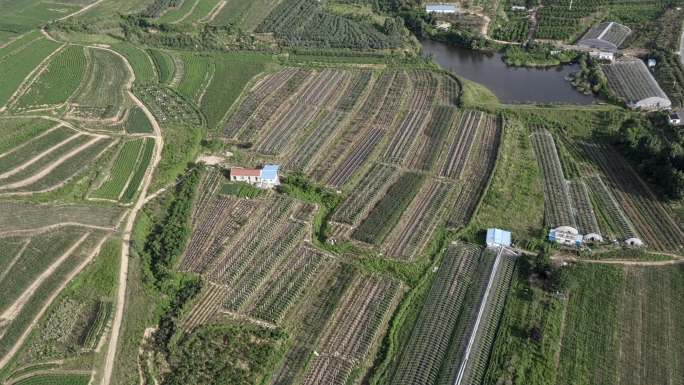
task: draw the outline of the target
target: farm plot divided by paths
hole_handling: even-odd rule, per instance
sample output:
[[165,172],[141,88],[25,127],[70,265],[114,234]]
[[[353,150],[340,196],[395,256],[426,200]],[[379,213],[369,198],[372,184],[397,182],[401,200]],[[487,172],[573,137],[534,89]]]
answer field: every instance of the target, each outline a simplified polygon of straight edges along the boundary
[[145,139],[138,139],[125,142],[114,160],[113,166],[109,171],[108,178],[91,194],[91,198],[93,198],[130,203],[138,190],[143,177],[150,163],[154,147],[154,140],[147,138]]
[[534,132],[531,137],[538,163],[542,173],[544,184],[545,206],[545,218],[546,225],[552,228],[563,226],[577,227],[574,217],[572,203],[555,143],[551,134],[547,131]]
[[409,342],[405,347],[400,360],[396,365],[390,383],[394,385],[423,385],[436,384],[445,385],[479,383],[482,379],[511,280],[515,258],[498,253],[495,257],[492,253],[473,245],[463,244],[452,244],[446,254],[411,334]]
[[583,147],[587,157],[593,161],[607,178],[610,189],[616,200],[641,236],[647,247],[662,251],[679,252],[684,246],[684,233],[675,220],[671,212],[653,193],[628,164],[626,160],[622,158],[611,147],[588,144],[584,144]]
[[279,322],[291,306],[307,288],[310,281],[325,258],[323,254],[307,246],[306,241],[309,225],[314,213],[309,204],[303,204],[282,196],[251,199],[242,199],[220,194],[210,174],[203,182],[195,211],[194,228],[190,242],[181,262],[181,270],[199,272],[211,282],[211,288],[201,297],[202,308],[195,308],[185,322],[188,328],[195,327],[221,311],[225,311],[271,323]]
[[98,158],[116,142],[112,139],[103,135],[86,134],[64,126],[58,126],[39,135],[10,151],[0,155],[0,194],[12,195],[54,190],[89,166],[91,162]]
[[310,364],[306,372],[302,383],[307,385],[324,384],[341,385],[346,384],[352,372],[355,368],[364,366],[364,362],[373,349],[390,315],[397,304],[398,298],[402,290],[401,284],[383,277],[359,275],[351,284],[334,315],[326,327],[327,332],[321,339]]

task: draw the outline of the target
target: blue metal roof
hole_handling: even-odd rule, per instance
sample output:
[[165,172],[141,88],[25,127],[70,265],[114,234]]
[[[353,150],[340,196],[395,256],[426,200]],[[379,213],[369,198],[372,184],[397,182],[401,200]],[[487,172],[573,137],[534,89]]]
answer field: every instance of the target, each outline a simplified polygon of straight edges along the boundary
[[491,228],[487,230],[486,241],[487,245],[494,245],[511,246],[511,232],[502,230],[497,228]]
[[262,180],[273,180],[277,179],[278,175],[279,165],[266,165],[262,168],[261,172],[261,176]]
[[456,7],[455,5],[447,4],[427,4],[426,7],[426,11],[429,12],[433,11],[434,12],[439,12],[439,11],[443,12],[448,11],[452,12],[456,12]]

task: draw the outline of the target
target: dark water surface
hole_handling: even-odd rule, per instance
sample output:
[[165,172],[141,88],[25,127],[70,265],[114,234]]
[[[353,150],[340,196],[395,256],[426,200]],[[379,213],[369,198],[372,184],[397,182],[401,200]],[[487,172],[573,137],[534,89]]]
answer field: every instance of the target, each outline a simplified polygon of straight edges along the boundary
[[591,104],[596,101],[595,97],[582,94],[575,90],[565,78],[569,74],[579,70],[579,66],[575,64],[548,68],[550,69],[510,67],[505,64],[500,53],[485,53],[453,46],[430,40],[422,40],[424,55],[432,55],[435,61],[443,67],[462,77],[484,85],[489,89],[504,103],[538,103]]

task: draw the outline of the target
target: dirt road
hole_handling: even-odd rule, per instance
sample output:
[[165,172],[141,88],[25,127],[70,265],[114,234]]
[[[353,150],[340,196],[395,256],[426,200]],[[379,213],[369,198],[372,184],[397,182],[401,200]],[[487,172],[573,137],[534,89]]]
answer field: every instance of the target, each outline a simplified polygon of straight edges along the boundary
[[152,160],[144,178],[139,196],[129,213],[123,231],[123,240],[116,307],[112,325],[109,343],[106,354],[101,385],[109,385],[112,377],[116,356],[125,305],[130,247],[130,236],[138,213],[144,205],[149,186],[160,159],[163,146],[163,140],[160,126],[152,114],[144,104],[132,93],[131,88],[135,80],[135,74],[130,64],[127,59],[115,51],[108,50],[118,56],[123,60],[131,74],[131,78],[128,84],[127,93],[137,106],[145,113],[152,125],[154,133],[155,147],[155,151]]

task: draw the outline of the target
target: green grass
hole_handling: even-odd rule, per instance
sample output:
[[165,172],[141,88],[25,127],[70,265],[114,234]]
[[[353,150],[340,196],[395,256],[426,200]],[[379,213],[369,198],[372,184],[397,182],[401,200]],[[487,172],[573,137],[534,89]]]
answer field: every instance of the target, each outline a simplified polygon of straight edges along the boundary
[[80,84],[87,65],[83,47],[74,45],[70,45],[65,48],[56,55],[52,59],[45,69],[31,86],[31,87],[18,101],[18,108],[36,106],[60,104],[66,102],[70,96],[74,93]]
[[21,31],[39,27],[49,21],[63,17],[80,9],[80,5],[67,2],[54,2],[42,0],[25,0],[21,1],[6,1],[0,2],[0,13],[3,17],[0,27],[7,30]]
[[212,56],[204,55],[201,56],[193,53],[191,54],[183,54],[181,58],[184,64],[184,75],[178,87],[178,92],[189,100],[197,104],[201,93],[208,82],[211,78],[214,71]]
[[0,276],[4,274],[9,266],[12,260],[14,260],[17,256],[22,247],[24,243],[22,239],[18,238],[0,238]]
[[187,18],[183,19],[183,23],[192,23],[200,21],[207,19],[213,9],[219,4],[221,0],[200,0],[195,7],[190,15],[187,16]]
[[207,0],[184,0],[178,8],[171,8],[162,15],[158,20],[159,22],[168,23],[173,23],[180,22],[185,16],[191,12],[193,7],[196,3],[205,1]]
[[124,188],[126,188],[126,184],[135,172],[136,172],[141,151],[145,139],[131,140],[124,143],[114,162],[112,169],[110,170],[108,179],[93,193],[93,197],[105,199],[118,200]]
[[158,80],[152,60],[146,51],[129,43],[123,42],[112,45],[112,48],[123,55],[131,65],[136,76],[136,83],[146,84],[147,83],[153,83]]
[[[514,385],[541,384],[553,384],[556,377],[556,356],[560,350],[560,335],[565,306],[565,301],[536,287],[532,287],[518,264],[501,322],[484,381],[485,385],[509,384]],[[537,341],[532,337],[533,329],[539,335]]]
[[175,67],[172,59],[169,54],[159,50],[155,49],[149,49],[145,51],[150,55],[150,56],[154,64],[158,77],[159,83],[166,84],[171,81],[175,72]]
[[17,118],[3,119],[0,120],[0,130],[2,130],[2,134],[0,137],[0,153],[3,153],[12,149],[19,145],[24,143],[47,130],[47,129],[56,125],[55,122],[38,118],[29,118],[15,117]]
[[235,53],[217,54],[215,57],[215,72],[212,81],[207,88],[203,98],[199,107],[206,119],[207,126],[210,130],[216,128],[226,114],[228,110],[240,94],[247,83],[255,76],[266,69],[267,64],[272,61],[271,57],[267,55],[256,53],[244,53]]
[[222,10],[213,21],[212,24],[221,25],[226,25],[230,24],[247,31],[253,31],[268,15],[278,2],[267,0],[255,0],[251,1],[235,0],[227,0],[226,4]]
[[264,191],[258,188],[243,182],[229,182],[222,185],[220,192],[221,194],[232,195],[243,198],[254,198],[262,194]]
[[130,112],[125,125],[127,132],[133,134],[140,133],[142,134],[153,133],[153,129],[152,125],[150,121],[146,115],[140,108],[136,107],[130,111]]
[[90,381],[90,375],[82,374],[44,374],[40,375],[32,376],[13,383],[16,385],[87,385]]
[[135,169],[135,173],[133,174],[129,183],[121,198],[123,202],[131,202],[135,196],[146,173],[154,152],[155,142],[153,139],[145,139],[145,144]]
[[468,229],[469,231],[476,232],[491,227],[496,227],[511,230],[517,239],[539,238],[539,231],[543,228],[544,208],[544,198],[540,172],[529,137],[530,130],[516,118],[506,116],[500,154],[491,184],[484,197]]
[[60,44],[43,38],[39,38],[18,52],[6,56],[0,60],[0,65],[3,69],[4,76],[0,76],[0,105],[5,105],[13,94],[22,83],[27,76],[50,54],[58,48]]
[[[75,131],[65,127],[59,127],[36,139],[32,140],[14,151],[5,154],[0,160],[0,172],[3,173],[10,171],[16,171],[15,168],[29,161],[36,156],[50,149],[54,146],[69,138],[74,137]],[[82,140],[87,140],[87,138],[82,137],[72,139],[58,148],[55,148],[51,153],[44,156],[48,161],[51,157],[51,154],[59,154],[72,145]],[[42,162],[38,161],[30,166],[25,170]],[[19,171],[13,175],[23,174]]]

